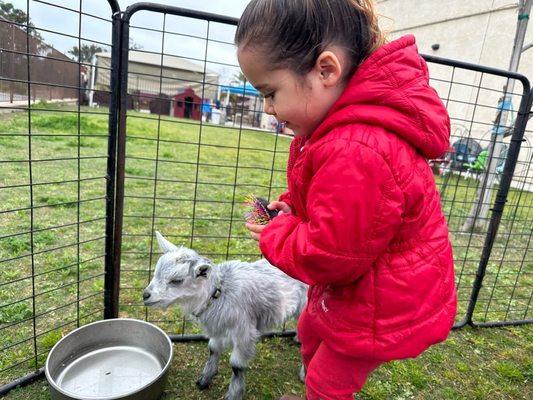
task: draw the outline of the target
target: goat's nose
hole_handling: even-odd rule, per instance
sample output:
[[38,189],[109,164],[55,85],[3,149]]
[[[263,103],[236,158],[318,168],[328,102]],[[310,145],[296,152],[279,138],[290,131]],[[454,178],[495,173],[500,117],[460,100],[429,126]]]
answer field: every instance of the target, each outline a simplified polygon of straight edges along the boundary
[[151,295],[149,291],[145,290],[144,289],[143,296],[143,300],[145,300],[149,299]]

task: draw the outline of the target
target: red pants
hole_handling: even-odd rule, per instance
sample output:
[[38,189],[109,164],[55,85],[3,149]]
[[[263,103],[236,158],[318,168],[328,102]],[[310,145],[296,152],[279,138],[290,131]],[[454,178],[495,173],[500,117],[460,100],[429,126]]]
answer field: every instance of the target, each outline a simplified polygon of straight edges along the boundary
[[353,400],[353,394],[361,390],[369,374],[381,364],[373,360],[346,356],[333,351],[322,339],[317,333],[314,320],[315,316],[310,314],[306,308],[301,315],[298,322],[298,337],[301,343],[301,351],[306,370],[306,400]]

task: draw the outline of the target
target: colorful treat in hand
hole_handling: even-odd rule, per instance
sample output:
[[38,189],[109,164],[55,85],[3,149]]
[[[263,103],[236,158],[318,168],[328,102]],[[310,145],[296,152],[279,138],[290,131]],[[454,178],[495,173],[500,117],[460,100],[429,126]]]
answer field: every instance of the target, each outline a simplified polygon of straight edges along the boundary
[[247,222],[261,225],[265,225],[278,215],[278,210],[269,210],[267,207],[269,203],[268,201],[264,199],[251,194],[245,198],[244,204],[248,209],[244,216]]

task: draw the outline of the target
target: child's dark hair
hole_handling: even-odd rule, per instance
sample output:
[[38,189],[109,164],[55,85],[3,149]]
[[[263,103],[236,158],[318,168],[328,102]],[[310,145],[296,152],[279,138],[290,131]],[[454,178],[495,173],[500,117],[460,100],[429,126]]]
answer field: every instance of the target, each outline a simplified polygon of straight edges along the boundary
[[378,26],[377,17],[372,0],[252,0],[245,9],[237,28],[234,42],[238,46],[251,46],[260,50],[269,57],[269,68],[288,68],[302,77],[312,69],[319,55],[330,45],[336,45],[346,50],[351,60],[345,79],[351,76],[364,59],[385,42],[384,37]]

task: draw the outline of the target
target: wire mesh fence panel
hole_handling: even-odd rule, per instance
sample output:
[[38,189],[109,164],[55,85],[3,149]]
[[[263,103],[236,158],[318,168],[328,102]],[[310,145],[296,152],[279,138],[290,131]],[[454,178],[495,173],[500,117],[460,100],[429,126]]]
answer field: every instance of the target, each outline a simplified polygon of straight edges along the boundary
[[[159,254],[153,231],[159,230],[175,243],[191,247],[216,261],[232,258],[255,259],[260,255],[244,229],[242,203],[248,192],[270,198],[280,193],[285,186],[285,165],[290,138],[269,131],[271,121],[262,113],[262,100],[246,83],[236,62],[233,38],[235,21],[216,21],[216,17],[170,7],[140,6],[130,13],[131,20],[123,43],[129,43],[127,107],[124,212],[120,301],[122,314],[161,323],[167,331],[185,334],[199,331],[175,309],[164,313],[145,309],[142,304],[142,291],[151,279]],[[487,68],[427,57],[434,86],[450,112],[452,134],[449,151],[440,159],[429,161],[441,192],[442,206],[450,227],[455,253],[459,307],[457,326],[464,322],[483,251],[490,251],[486,244],[492,212],[508,155],[520,100],[528,98],[529,90],[518,82],[511,96],[511,109],[504,95],[509,75]],[[527,213],[513,211],[512,200],[517,208],[526,210],[529,198],[519,177],[529,165],[526,152],[522,152],[510,194],[511,198],[501,219],[501,230],[494,247],[507,249],[499,260],[513,270],[517,279],[527,276],[526,262],[511,267],[511,249],[519,247],[526,251],[527,247],[515,232],[518,225],[511,220],[521,219],[527,227]],[[496,296],[516,303],[517,285]],[[219,108],[210,104],[212,99]]]
[[257,91],[244,81],[237,63],[233,41],[235,24],[221,23],[201,15],[193,17],[162,12],[140,10],[132,14],[129,26],[129,38],[122,38],[129,46],[126,134],[126,148],[120,294],[120,315],[146,319],[159,324],[169,332],[184,334],[200,333],[198,327],[184,319],[177,307],[164,312],[145,308],[142,301],[142,292],[151,279],[160,252],[153,232],[159,231],[175,244],[188,246],[216,262],[230,259],[255,260],[260,257],[256,242],[250,240],[244,227],[244,198],[250,193],[269,199],[279,195],[285,186],[285,168],[290,137],[277,133],[262,111],[262,99]]
[[[467,309],[471,301],[473,287],[487,239],[494,206],[512,141],[512,135],[521,101],[527,102],[529,89],[517,81],[514,92],[505,95],[509,77],[488,69],[461,65],[444,65],[430,62],[431,83],[436,89],[447,107],[451,120],[451,130],[450,149],[439,160],[430,160],[441,195],[441,204],[450,229],[454,252],[459,305],[457,317],[457,325],[465,321]],[[504,265],[509,277],[514,276],[522,269],[518,255],[527,251],[527,232],[523,232],[529,217],[527,210],[531,194],[524,189],[529,179],[530,150],[527,141],[518,160],[507,203],[500,221],[499,232],[493,245],[490,265],[497,263]],[[503,300],[512,298],[513,286],[508,281],[504,288],[500,281],[497,297]],[[495,284],[493,276],[493,284],[485,281],[484,286]]]
[[0,299],[0,386],[42,367],[50,348],[64,335],[76,327],[103,318],[103,285],[105,246],[107,159],[109,111],[107,107],[90,108],[92,55],[96,51],[109,51],[111,44],[111,6],[82,1],[15,1],[0,19]]
[[[41,367],[50,348],[67,332],[90,321],[116,316],[146,319],[183,338],[200,332],[199,327],[184,317],[177,307],[163,312],[143,306],[142,293],[152,277],[160,253],[154,234],[158,230],[175,244],[190,247],[216,262],[230,259],[257,260],[261,255],[244,226],[245,198],[250,194],[274,200],[286,187],[285,171],[291,137],[283,126],[263,112],[263,98],[245,79],[237,63],[233,39],[237,19],[139,2],[119,15],[117,2],[110,0],[107,9],[85,0],[69,1],[13,0],[16,12],[0,17],[0,335],[0,386]],[[430,160],[441,195],[441,202],[454,245],[459,307],[456,327],[470,323],[485,325],[531,321],[531,185],[531,135],[522,136],[531,100],[527,80],[509,86],[509,73],[427,56],[433,85],[445,104],[451,117],[450,149],[438,160]],[[522,148],[515,166],[516,149],[523,139]],[[295,327],[292,322],[279,331]]]
[[508,196],[499,230],[495,240],[473,316],[473,323],[480,325],[489,325],[507,323],[531,322],[533,318],[533,312],[531,308],[531,302],[533,282],[533,254],[531,248],[531,238],[533,230],[533,213],[531,209],[533,205],[531,162],[533,162],[532,131],[526,130],[519,160],[516,165],[511,189]]

